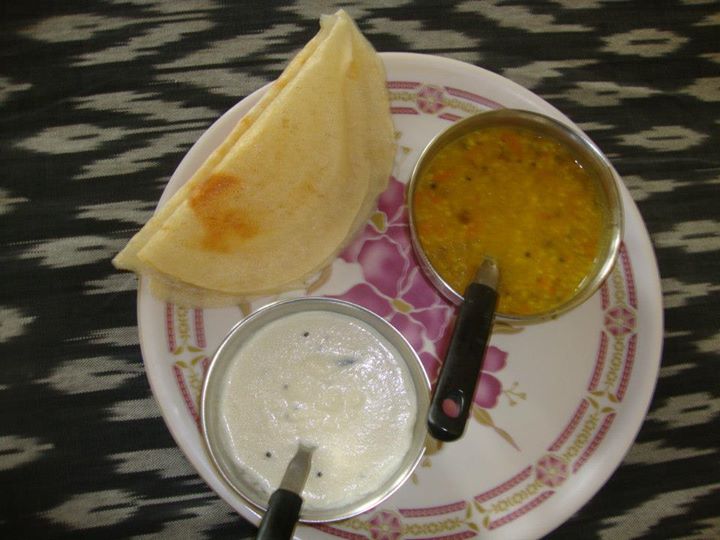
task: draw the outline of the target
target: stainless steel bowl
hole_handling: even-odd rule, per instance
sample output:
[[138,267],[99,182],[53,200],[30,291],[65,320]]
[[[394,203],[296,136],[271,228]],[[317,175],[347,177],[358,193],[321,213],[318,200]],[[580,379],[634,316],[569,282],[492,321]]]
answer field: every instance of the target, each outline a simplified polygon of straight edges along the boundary
[[207,451],[218,472],[228,485],[256,510],[263,511],[267,509],[269,494],[260,490],[244,477],[241,471],[234,465],[234,459],[223,442],[224,438],[221,428],[221,417],[219,409],[221,383],[237,352],[247,339],[270,322],[294,313],[313,311],[327,311],[345,315],[365,323],[373,328],[397,350],[407,367],[415,387],[418,408],[410,448],[395,473],[378,489],[357,500],[348,503],[340,507],[328,509],[301,509],[300,522],[325,522],[348,518],[361,513],[379,504],[399,488],[412,473],[424,453],[427,430],[425,420],[429,404],[430,384],[419,357],[401,334],[385,320],[362,307],[340,300],[315,297],[308,297],[274,303],[258,310],[240,322],[231,330],[215,353],[205,379],[201,396],[201,425]]
[[[623,223],[622,203],[612,166],[599,148],[584,134],[547,116],[528,111],[512,109],[499,109],[473,115],[458,122],[439,134],[426,146],[414,168],[408,187],[408,201],[412,242],[420,264],[427,276],[446,298],[458,305],[463,302],[463,291],[454,290],[435,269],[425,253],[417,234],[413,204],[414,192],[419,179],[438,151],[451,142],[471,132],[482,128],[502,126],[524,128],[556,140],[570,149],[578,161],[598,183],[603,199],[605,221],[600,250],[593,268],[581,284],[572,298],[548,311],[529,315],[520,315],[496,313],[497,319],[519,324],[537,322],[553,318],[581,304],[595,292],[611,272],[616,259],[622,237]],[[508,223],[506,227],[512,227],[512,223]],[[499,274],[502,280],[502,267]]]

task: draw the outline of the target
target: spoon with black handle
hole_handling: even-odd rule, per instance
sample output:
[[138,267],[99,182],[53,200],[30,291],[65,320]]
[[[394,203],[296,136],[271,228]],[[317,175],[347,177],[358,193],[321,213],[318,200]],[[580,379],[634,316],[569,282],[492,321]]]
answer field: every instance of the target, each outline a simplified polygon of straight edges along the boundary
[[273,492],[269,500],[268,507],[261,521],[256,538],[258,540],[284,540],[291,539],[295,528],[298,521],[303,500],[301,495],[310,470],[314,447],[308,446],[301,442],[296,453],[290,461],[278,489]]
[[498,267],[492,259],[486,258],[480,266],[473,281],[466,288],[447,354],[441,369],[429,409],[427,422],[430,434],[436,439],[447,442],[459,439],[463,434],[492,329],[498,298],[497,288],[499,277]]

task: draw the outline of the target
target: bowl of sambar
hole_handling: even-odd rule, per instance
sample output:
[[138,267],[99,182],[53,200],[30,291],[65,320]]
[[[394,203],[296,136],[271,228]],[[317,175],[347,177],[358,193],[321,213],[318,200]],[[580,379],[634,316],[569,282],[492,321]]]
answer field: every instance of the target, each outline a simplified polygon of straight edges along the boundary
[[408,199],[412,241],[421,266],[434,284],[447,298],[457,304],[462,303],[464,291],[483,259],[489,257],[496,261],[500,271],[497,316],[509,322],[528,323],[556,317],[588,299],[608,276],[614,264],[620,244],[623,223],[621,199],[611,165],[599,148],[584,134],[544,115],[523,110],[501,109],[481,113],[459,121],[433,139],[420,156],[408,187]]
[[608,276],[615,262],[621,239],[623,221],[620,195],[613,170],[606,157],[587,136],[547,116],[522,110],[502,109],[478,114],[460,121],[434,138],[420,156],[407,189],[412,244],[424,271],[439,290],[460,307],[453,333],[432,397],[427,419],[429,433],[438,440],[452,441],[462,437],[495,318],[519,324],[543,321],[560,315],[587,300]]

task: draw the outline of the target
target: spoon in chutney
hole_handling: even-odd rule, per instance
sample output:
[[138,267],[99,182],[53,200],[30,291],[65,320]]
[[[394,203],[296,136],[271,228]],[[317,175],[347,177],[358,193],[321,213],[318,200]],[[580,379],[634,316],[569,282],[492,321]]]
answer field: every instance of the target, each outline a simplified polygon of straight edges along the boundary
[[279,540],[290,539],[298,521],[303,500],[302,493],[311,467],[312,457],[315,447],[307,445],[301,442],[296,453],[290,460],[278,489],[273,492],[269,500],[267,509],[258,528],[256,540]]

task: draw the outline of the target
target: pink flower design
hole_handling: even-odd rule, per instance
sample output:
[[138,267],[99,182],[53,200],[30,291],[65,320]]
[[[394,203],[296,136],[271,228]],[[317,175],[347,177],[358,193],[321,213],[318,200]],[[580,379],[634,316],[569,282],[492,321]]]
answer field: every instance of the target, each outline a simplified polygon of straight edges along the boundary
[[627,334],[633,331],[636,326],[636,318],[635,313],[626,307],[621,306],[610,309],[606,314],[604,322],[607,329],[613,336],[619,336]]
[[[451,326],[456,310],[431,284],[416,261],[410,236],[404,185],[395,178],[391,178],[388,188],[379,198],[377,212],[373,215],[360,236],[339,255],[346,263],[356,266],[362,275],[362,281],[353,285],[335,297],[363,306],[386,320],[403,334],[420,358],[431,382],[435,384],[451,335]],[[502,384],[494,374],[504,369],[507,363],[507,353],[494,346],[489,346],[473,399],[474,419],[493,429],[515,448],[519,449],[510,435],[495,424],[485,410],[496,407],[503,390]],[[372,538],[392,538],[376,532]]]
[[[405,200],[405,185],[392,177],[388,189],[379,197],[378,206],[379,212],[372,218],[361,236],[344,250],[341,256],[346,262],[360,264],[364,281],[353,286],[337,298],[362,305],[385,319],[400,331],[419,355],[431,382],[435,382],[451,336],[451,324],[455,315],[455,307],[445,300],[425,276],[415,259],[410,237]],[[493,375],[506,367],[507,353],[494,346],[489,346],[474,397],[474,404],[485,409],[495,407],[503,390],[501,382]]]
[[[503,390],[502,384],[493,374],[505,368],[506,364],[507,353],[494,346],[489,346],[486,353],[481,372],[478,376],[478,380],[473,400],[474,404],[485,409],[493,409],[498,403],[499,397]],[[435,358],[431,360],[428,369],[428,362],[424,362],[430,380],[436,382],[442,363]]]
[[507,353],[494,346],[489,346],[487,350],[482,369],[479,378],[474,396],[474,403],[483,408],[488,409],[493,408],[497,405],[499,397],[502,392],[502,384],[496,377],[491,374],[502,370],[506,365]]
[[549,487],[556,487],[562,484],[568,478],[568,469],[566,464],[563,460],[556,456],[551,454],[547,454],[538,460],[536,467],[536,477],[540,482]]
[[400,518],[397,514],[387,511],[380,511],[369,521],[370,527],[369,526],[370,537],[375,540],[396,540],[402,537],[402,527]]
[[435,114],[441,110],[444,106],[443,97],[443,89],[436,86],[428,85],[422,87],[418,93],[416,101],[420,110],[428,114]]
[[360,264],[365,282],[354,285],[338,298],[362,305],[387,320],[400,331],[421,357],[428,372],[438,360],[438,345],[442,347],[447,338],[449,324],[455,310],[437,291],[425,276],[415,260],[409,232],[404,185],[392,177],[389,187],[381,196],[378,203],[379,210],[358,239],[345,249],[341,256],[346,261]]

